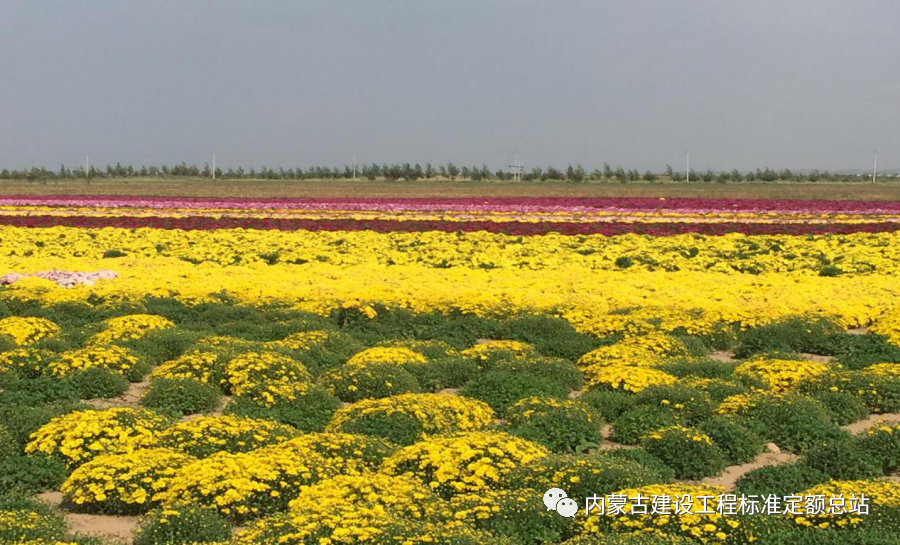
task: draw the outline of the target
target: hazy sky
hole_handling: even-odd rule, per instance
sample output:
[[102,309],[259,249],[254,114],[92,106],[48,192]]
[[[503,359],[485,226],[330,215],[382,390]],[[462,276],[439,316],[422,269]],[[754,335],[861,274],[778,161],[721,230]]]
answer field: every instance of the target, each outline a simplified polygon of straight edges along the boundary
[[875,148],[882,166],[900,168],[900,2],[893,0],[292,0],[172,0],[0,0],[0,167],[79,165],[90,152],[93,163],[204,163],[215,152],[220,166],[295,166],[348,164],[355,151],[359,161],[507,165],[516,149],[528,166],[582,162],[588,169],[608,163],[661,171],[667,163],[683,168],[685,147],[690,149],[694,169],[764,166],[831,169],[870,168]]

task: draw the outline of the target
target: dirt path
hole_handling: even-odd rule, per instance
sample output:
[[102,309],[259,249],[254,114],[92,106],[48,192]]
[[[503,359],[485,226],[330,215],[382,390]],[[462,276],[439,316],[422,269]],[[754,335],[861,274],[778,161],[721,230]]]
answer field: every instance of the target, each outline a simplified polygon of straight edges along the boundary
[[38,499],[60,509],[63,514],[72,534],[95,537],[127,545],[132,545],[134,530],[138,527],[139,517],[131,516],[119,516],[73,513],[68,511],[63,504],[63,497],[61,492],[48,492],[37,495]]
[[139,382],[131,383],[125,393],[118,397],[107,399],[84,400],[85,403],[97,409],[104,409],[116,407],[136,407],[144,393],[150,385],[150,381],[146,379]]
[[851,433],[856,434],[866,431],[880,421],[893,422],[900,422],[900,413],[886,413],[884,414],[874,414],[856,422],[848,425],[842,426],[842,429]]
[[753,461],[744,464],[727,467],[722,473],[713,477],[706,478],[701,481],[703,485],[720,486],[729,491],[734,489],[736,482],[744,475],[754,470],[769,466],[773,466],[791,462],[799,458],[798,456],[790,453],[782,452],[774,452],[769,451],[759,454]]

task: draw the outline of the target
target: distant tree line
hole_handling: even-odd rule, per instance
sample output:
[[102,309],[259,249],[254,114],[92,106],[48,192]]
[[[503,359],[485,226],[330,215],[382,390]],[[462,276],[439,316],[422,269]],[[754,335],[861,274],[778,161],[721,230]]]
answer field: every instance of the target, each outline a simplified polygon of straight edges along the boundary
[[[103,168],[70,168],[63,165],[57,170],[36,167],[20,170],[3,169],[0,173],[0,180],[48,180],[122,178],[213,178],[213,172],[208,163],[201,167],[186,164],[136,167],[117,163]],[[444,165],[420,164],[374,164],[357,167],[356,177],[360,179],[394,181],[439,180],[514,180],[514,173],[510,170],[492,170],[485,166],[458,166],[452,163]],[[613,168],[607,163],[602,168],[588,171],[579,164],[562,170],[551,166],[545,168],[535,167],[521,173],[522,180],[527,182],[540,181],[599,182],[644,182],[683,181],[687,178],[686,172],[674,170],[670,165],[661,173],[646,171],[642,173],[635,169]],[[774,170],[767,167],[753,171],[718,171],[690,172],[690,180],[709,183],[799,181],[808,182],[850,180],[868,177],[861,174],[836,174],[816,170],[797,174],[789,169]],[[313,166],[308,168],[239,168],[215,169],[215,178],[226,180],[252,179],[281,180],[308,180],[351,179],[355,176],[353,166],[346,165],[342,167]],[[890,174],[885,177],[898,177]]]

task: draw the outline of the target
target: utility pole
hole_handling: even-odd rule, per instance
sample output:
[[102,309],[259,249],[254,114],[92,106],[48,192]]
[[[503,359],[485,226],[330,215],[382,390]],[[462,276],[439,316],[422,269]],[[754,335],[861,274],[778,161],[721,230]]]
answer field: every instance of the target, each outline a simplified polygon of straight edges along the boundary
[[90,158],[89,153],[87,156],[86,154],[85,167],[85,174],[86,178],[89,178],[90,166]]
[[514,182],[521,182],[523,178],[524,170],[524,162],[519,160],[516,152],[514,152],[513,164],[507,166],[511,169],[513,176]]
[[357,154],[353,153],[353,181],[357,181],[357,164],[356,155]]
[[686,150],[686,181],[690,183],[690,156],[689,151]]
[[873,166],[872,183],[874,184],[876,183],[877,169],[877,150],[873,150]]
[[212,180],[215,181],[216,177],[216,156],[214,153],[212,156]]

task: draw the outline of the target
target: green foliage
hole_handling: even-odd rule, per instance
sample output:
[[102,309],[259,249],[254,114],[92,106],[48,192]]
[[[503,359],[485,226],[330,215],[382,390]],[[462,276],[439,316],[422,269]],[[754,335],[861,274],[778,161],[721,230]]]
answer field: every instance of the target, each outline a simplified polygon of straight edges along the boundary
[[730,362],[722,362],[706,358],[699,358],[699,359],[680,361],[665,364],[659,367],[662,370],[679,378],[686,377],[692,377],[716,379],[726,379],[730,378],[737,364]]
[[0,543],[10,543],[47,542],[51,543],[61,541],[66,532],[66,524],[61,514],[45,504],[38,501],[15,495],[0,496],[0,512],[21,510],[34,512],[38,515],[33,521],[13,520],[8,523],[0,525]]
[[369,363],[364,366],[347,366],[327,372],[320,377],[320,383],[341,400],[347,402],[353,402],[365,399],[377,399],[407,393],[418,393],[422,391],[422,387],[414,376],[402,367],[393,363]]
[[538,357],[525,357],[523,358],[514,358],[495,361],[485,368],[490,371],[499,371],[531,376],[542,379],[555,381],[563,385],[569,390],[581,390],[583,383],[583,374],[573,363],[560,358]]
[[515,340],[529,343],[541,354],[573,361],[597,347],[598,342],[590,336],[577,332],[569,322],[561,318],[546,316],[523,316],[506,321],[500,325],[497,338]]
[[762,467],[749,472],[744,475],[735,483],[736,493],[748,495],[773,495],[783,496],[795,494],[806,490],[814,486],[829,481],[828,477],[824,472],[813,468],[802,462],[795,462],[779,465]]
[[495,370],[482,374],[471,381],[461,389],[460,394],[469,397],[483,401],[489,405],[500,415],[504,415],[508,407],[520,400],[529,397],[549,397],[557,399],[566,399],[571,389],[559,382],[551,379],[507,370]]
[[596,448],[602,440],[600,429],[603,420],[586,404],[576,401],[567,401],[559,406],[546,405],[542,406],[531,405],[520,410],[515,406],[506,413],[511,424],[508,431],[513,434],[543,445],[553,452],[580,452],[588,448]]
[[900,363],[900,347],[890,343],[885,336],[871,333],[863,335],[841,334],[832,336],[829,340],[830,351],[836,355],[836,361],[844,367],[853,370],[859,370],[874,364],[883,363]]
[[670,482],[675,478],[675,474],[674,470],[657,457],[643,448],[619,448],[602,452],[602,455],[609,458],[627,460],[639,463],[654,475],[658,475],[662,482]]
[[[488,531],[496,538],[508,538],[512,543],[519,544],[558,543],[574,535],[576,529],[567,519],[547,510],[542,501],[544,488],[540,490],[505,490],[492,493],[491,498],[497,510],[493,510],[486,516],[475,521],[475,528]],[[466,502],[458,507],[467,507]],[[472,500],[476,506],[479,500]]]
[[877,425],[861,435],[859,442],[860,446],[872,461],[878,463],[881,467],[883,472],[887,473],[895,471],[900,467],[900,430],[896,429],[892,426],[885,426],[893,431],[883,430]]
[[142,521],[134,536],[134,545],[184,545],[200,543],[227,542],[230,538],[232,529],[230,523],[219,515],[216,511],[197,506],[186,506],[165,510],[159,510],[149,513]]
[[810,467],[820,471],[834,480],[859,480],[871,478],[882,475],[882,464],[869,453],[855,438],[845,435],[832,441],[813,447],[806,452],[804,463]]
[[668,428],[655,433],[644,439],[643,446],[647,451],[661,460],[675,471],[676,479],[698,479],[715,475],[721,472],[726,466],[725,456],[719,448],[696,430],[689,428]]
[[698,430],[708,436],[724,455],[727,465],[734,465],[746,463],[751,461],[763,450],[763,440],[755,432],[740,424],[736,419],[721,417],[716,417],[698,425]]
[[694,545],[698,542],[685,537],[672,535],[638,534],[605,534],[601,535],[583,535],[570,540],[566,541],[564,545]]
[[86,369],[75,371],[67,377],[75,387],[80,399],[105,399],[120,396],[127,391],[129,384],[128,380],[121,374],[103,367],[91,367]]
[[585,393],[578,397],[578,400],[593,408],[603,420],[611,421],[617,418],[623,413],[633,407],[635,402],[635,397],[632,393],[615,390],[593,390]]
[[271,407],[261,406],[251,399],[242,397],[235,397],[224,412],[228,414],[256,418],[268,418],[294,427],[303,432],[309,433],[323,431],[334,413],[340,407],[340,401],[328,392],[319,387],[313,386],[306,394],[291,401],[282,401]]
[[71,401],[60,401],[35,406],[10,404],[6,405],[0,405],[0,421],[12,435],[15,440],[21,445],[25,444],[32,433],[55,417],[77,410],[92,409],[89,405]]
[[159,410],[168,414],[173,414],[180,416],[210,411],[216,408],[220,400],[220,393],[218,389],[212,386],[193,379],[178,379],[154,378],[145,392],[141,400],[141,404],[149,408]]
[[669,409],[658,406],[643,405],[635,407],[623,413],[613,422],[610,439],[617,442],[630,445],[639,444],[645,436],[657,430],[677,424],[678,420],[676,415]]
[[37,377],[39,378],[22,379],[10,382],[0,394],[0,406],[12,405],[33,406],[56,402],[73,402],[79,399],[79,392],[70,380],[51,377]]
[[794,545],[798,544],[809,545],[894,545],[900,542],[900,533],[889,530],[873,528],[865,528],[849,530],[822,529],[815,527],[805,528],[793,526],[760,535],[754,545]]
[[679,421],[692,424],[708,419],[712,415],[713,407],[705,394],[699,390],[681,384],[657,385],[648,387],[636,395],[635,406],[646,406],[659,407],[670,410],[676,415]]
[[380,411],[362,415],[346,422],[341,425],[341,431],[346,433],[366,435],[381,437],[400,445],[410,445],[420,440],[423,432],[422,422],[413,416],[402,412],[384,412]]
[[57,490],[65,480],[68,474],[66,466],[60,459],[41,453],[30,455],[15,454],[0,460],[0,495],[11,493],[29,495],[52,490]]
[[181,356],[191,348],[199,337],[197,333],[174,328],[152,330],[142,338],[125,342],[121,344],[130,349],[139,357],[140,365],[127,377],[133,382],[140,381],[150,368]]
[[836,322],[826,318],[817,316],[793,316],[770,324],[751,329],[744,334],[740,344],[735,353],[738,358],[747,358],[754,355],[769,352],[792,352],[829,353],[829,341],[832,335],[842,332],[842,327]]
[[843,433],[837,425],[833,423],[831,414],[822,403],[808,397],[799,395],[790,395],[782,398],[765,399],[749,410],[746,416],[759,422],[761,429],[765,430],[766,439],[776,443],[779,447],[794,452],[801,453],[814,446],[839,438]]
[[810,393],[810,397],[822,403],[831,414],[834,423],[841,426],[850,424],[864,418],[869,415],[869,411],[864,402],[857,397],[849,393],[842,392],[823,391]]

